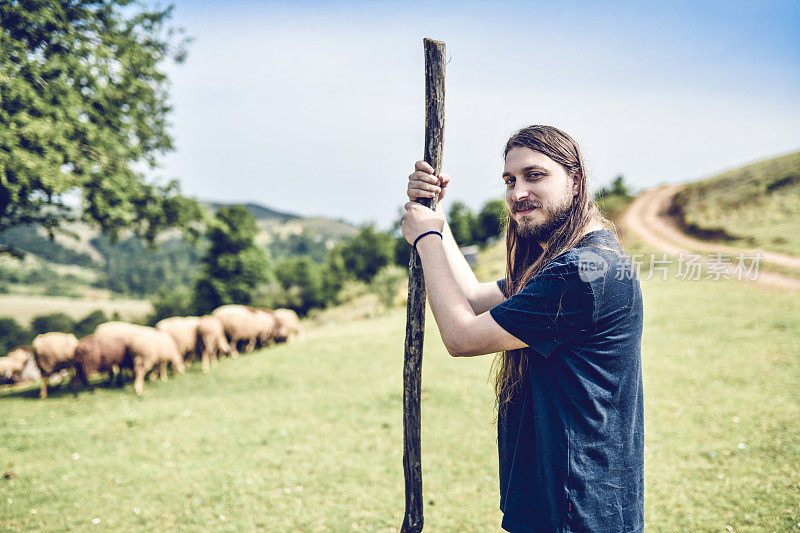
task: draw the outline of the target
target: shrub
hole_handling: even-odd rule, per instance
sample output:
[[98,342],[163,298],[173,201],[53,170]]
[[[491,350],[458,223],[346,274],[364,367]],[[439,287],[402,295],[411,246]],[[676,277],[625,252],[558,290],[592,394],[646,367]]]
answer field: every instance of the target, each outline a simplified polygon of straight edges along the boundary
[[79,338],[93,333],[97,327],[99,325],[108,321],[107,315],[101,310],[97,310],[90,313],[83,318],[75,322],[74,329],[74,334]]
[[12,318],[0,318],[0,355],[5,355],[16,346],[30,343],[33,336],[30,331],[19,324]]
[[69,315],[61,312],[44,315],[40,315],[34,318],[31,323],[31,329],[34,336],[40,334],[50,332],[59,332],[70,333],[75,330],[75,322]]
[[275,275],[283,291],[284,305],[303,315],[310,309],[316,307],[324,307],[326,303],[323,287],[323,278],[320,266],[307,256],[303,256],[283,260],[277,264]]
[[184,316],[194,314],[194,310],[191,289],[184,287],[179,287],[171,290],[164,288],[160,289],[157,295],[152,302],[154,310],[152,314],[148,316],[147,322],[152,325],[165,318],[176,316]]
[[400,288],[408,279],[408,271],[396,265],[389,265],[380,270],[369,285],[371,291],[378,296],[379,300],[386,310],[394,306],[397,299]]
[[342,260],[346,275],[369,283],[379,270],[393,261],[395,252],[394,239],[389,233],[376,230],[372,224],[362,227],[358,234],[346,240],[339,245],[337,253],[341,254]]

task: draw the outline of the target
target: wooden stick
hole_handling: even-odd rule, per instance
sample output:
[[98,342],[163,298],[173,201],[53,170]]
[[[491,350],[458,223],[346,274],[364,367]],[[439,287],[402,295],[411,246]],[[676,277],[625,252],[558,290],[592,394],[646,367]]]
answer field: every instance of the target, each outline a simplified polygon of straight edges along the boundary
[[[409,274],[406,335],[405,340],[403,411],[404,433],[404,450],[403,459],[405,482],[405,513],[401,533],[417,533],[423,530],[423,512],[420,429],[421,425],[420,405],[421,383],[421,369],[423,346],[426,297],[422,266],[416,249],[412,249],[409,264]],[[424,38],[426,90],[425,160],[433,167],[437,176],[441,170],[444,128],[445,64],[445,43]],[[422,204],[434,209],[438,200],[434,198],[417,198]]]

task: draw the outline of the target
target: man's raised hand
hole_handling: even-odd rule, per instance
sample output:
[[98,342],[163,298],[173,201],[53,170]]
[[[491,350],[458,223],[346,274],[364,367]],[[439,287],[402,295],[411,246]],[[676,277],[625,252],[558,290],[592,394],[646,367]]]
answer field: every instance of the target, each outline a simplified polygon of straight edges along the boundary
[[429,164],[424,161],[417,161],[415,164],[415,171],[409,175],[409,181],[407,191],[408,196],[411,201],[414,201],[418,198],[431,198],[438,194],[439,196],[438,201],[440,202],[444,198],[447,186],[450,180],[450,176],[446,174],[440,174],[438,178],[434,174],[434,170]]
[[440,211],[435,211],[419,203],[413,202],[409,202],[404,205],[405,210],[401,228],[403,235],[409,243],[413,245],[416,238],[426,232],[433,231],[442,234],[446,220],[444,214]]

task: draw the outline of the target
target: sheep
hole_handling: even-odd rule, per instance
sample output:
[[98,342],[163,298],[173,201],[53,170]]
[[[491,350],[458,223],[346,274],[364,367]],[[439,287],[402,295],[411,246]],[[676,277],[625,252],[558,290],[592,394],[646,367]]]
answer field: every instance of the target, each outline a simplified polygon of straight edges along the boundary
[[29,346],[18,346],[11,350],[6,357],[0,357],[0,384],[12,384],[35,381],[41,378],[41,374],[35,362],[33,347]]
[[218,318],[222,323],[228,341],[231,349],[231,356],[235,358],[239,355],[238,350],[242,344],[244,352],[253,351],[259,335],[259,324],[253,312],[248,307],[241,305],[224,305],[214,310],[212,315]]
[[15,349],[5,357],[0,357],[0,384],[4,384],[15,383],[14,374],[21,372],[25,362],[25,360],[12,354],[18,349]]
[[109,372],[109,386],[114,380],[114,376],[117,375],[117,384],[122,387],[122,368],[134,369],[127,348],[127,343],[121,338],[108,333],[96,333],[80,340],[75,351],[75,370],[77,379],[73,379],[73,394],[77,395],[78,389],[78,380],[85,387],[91,389],[88,378],[95,373],[102,372]]
[[178,316],[163,319],[156,324],[156,328],[169,334],[172,336],[179,351],[186,361],[190,361],[196,356],[196,350],[197,328],[199,321],[199,317],[185,317]]
[[218,353],[231,353],[231,348],[227,340],[222,322],[217,317],[210,315],[205,315],[198,319],[196,338],[196,352],[201,354],[202,366],[202,372],[207,373],[210,369],[210,359],[217,361]]
[[63,369],[69,369],[73,367],[73,362],[78,340],[75,335],[57,332],[49,332],[37,336],[33,341],[32,345],[36,362],[41,374],[41,389],[40,396],[43,400],[47,398],[49,376]]
[[273,311],[273,313],[276,320],[276,325],[274,337],[276,342],[286,342],[292,334],[302,335],[303,329],[298,316],[292,309],[277,309]]
[[147,372],[156,365],[160,365],[160,373],[162,381],[166,381],[166,363],[172,364],[173,370],[183,374],[185,370],[182,357],[172,337],[167,333],[153,328],[147,327],[135,336],[128,346],[128,352],[132,360],[135,379],[135,392],[141,396],[143,392],[144,377]]
[[94,334],[105,334],[120,338],[128,344],[138,335],[153,328],[145,326],[119,321],[111,321],[99,325],[96,329]]
[[35,362],[33,348],[30,346],[18,346],[11,350],[6,357],[0,357],[0,384],[11,384],[39,379],[41,376]]
[[[108,334],[120,338],[129,346],[133,340],[143,333],[147,332],[153,328],[146,326],[119,321],[111,321],[100,325],[95,329],[95,334]],[[158,364],[158,372],[164,376],[165,368],[161,368],[162,364]],[[155,379],[155,373],[148,378]]]
[[257,340],[258,348],[267,346],[273,337],[277,322],[272,312],[265,309],[253,308],[252,311],[259,325],[259,334]]

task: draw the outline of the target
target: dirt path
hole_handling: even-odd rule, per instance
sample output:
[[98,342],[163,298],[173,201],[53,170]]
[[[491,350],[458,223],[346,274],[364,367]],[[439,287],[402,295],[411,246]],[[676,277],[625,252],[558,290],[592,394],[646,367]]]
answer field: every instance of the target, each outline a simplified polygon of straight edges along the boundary
[[[760,254],[759,262],[767,262],[800,272],[800,258],[784,254],[754,249],[746,249],[714,244],[699,240],[684,234],[666,213],[673,196],[683,185],[669,185],[641,193],[631,204],[621,218],[620,222],[623,229],[634,232],[650,245],[670,255],[697,255],[702,252],[701,262],[708,267],[713,263],[715,269],[724,269],[731,278],[756,283],[762,286],[786,290],[800,291],[800,279],[765,271],[759,267],[757,274],[744,275],[736,270],[737,258],[740,254],[745,258],[745,268],[753,262],[756,254]],[[732,264],[720,266],[720,261],[712,261],[710,255],[715,254],[729,254]]]

